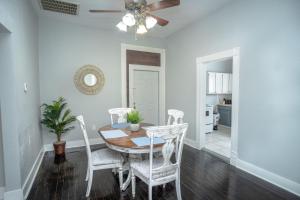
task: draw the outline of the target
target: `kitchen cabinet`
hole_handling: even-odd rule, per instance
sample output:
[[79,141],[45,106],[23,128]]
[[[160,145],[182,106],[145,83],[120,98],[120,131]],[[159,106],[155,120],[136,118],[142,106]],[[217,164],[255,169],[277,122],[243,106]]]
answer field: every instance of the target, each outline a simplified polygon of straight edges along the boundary
[[231,110],[232,110],[230,105],[218,105],[218,111],[220,115],[219,124],[222,125],[226,126],[231,127],[231,114],[232,116]]
[[224,73],[212,72],[208,72],[207,75],[207,94],[231,94],[232,92],[232,74],[230,73]]
[[222,93],[224,94],[228,94],[229,92],[229,73],[222,73]]
[[216,81],[215,83],[216,77],[216,73],[214,72],[208,72],[208,92],[209,94],[213,94],[216,93]]
[[216,92],[217,94],[221,94],[223,89],[222,88],[222,78],[223,80],[222,76],[223,77],[222,73],[216,73],[216,82],[215,80],[216,86]]

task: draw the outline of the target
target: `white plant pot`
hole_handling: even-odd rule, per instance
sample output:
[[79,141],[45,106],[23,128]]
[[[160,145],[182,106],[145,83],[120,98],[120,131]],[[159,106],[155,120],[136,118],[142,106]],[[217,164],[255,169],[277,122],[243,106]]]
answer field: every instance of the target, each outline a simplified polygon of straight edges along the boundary
[[130,130],[133,131],[138,131],[140,128],[140,124],[130,124]]

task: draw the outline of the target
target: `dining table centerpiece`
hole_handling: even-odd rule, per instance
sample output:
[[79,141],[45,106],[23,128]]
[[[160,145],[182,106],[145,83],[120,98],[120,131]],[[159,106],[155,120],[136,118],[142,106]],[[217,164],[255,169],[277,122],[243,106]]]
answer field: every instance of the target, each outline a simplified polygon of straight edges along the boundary
[[134,110],[133,110],[127,114],[127,121],[130,125],[129,127],[131,131],[138,131],[140,128],[140,124],[143,120],[139,112],[140,111]]

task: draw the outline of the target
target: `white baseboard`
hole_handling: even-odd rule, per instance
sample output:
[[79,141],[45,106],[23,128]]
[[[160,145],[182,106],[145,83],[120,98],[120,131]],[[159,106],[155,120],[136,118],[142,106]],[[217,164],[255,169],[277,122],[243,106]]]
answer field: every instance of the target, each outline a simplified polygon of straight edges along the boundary
[[5,189],[4,187],[0,187],[0,200],[3,200],[4,199],[4,195]]
[[17,189],[19,190],[15,190],[9,191],[4,193],[4,200],[24,200],[23,196],[23,192],[22,189]]
[[[72,148],[85,146],[85,144],[84,140],[76,140],[72,141],[67,141],[66,146],[67,149]],[[89,139],[90,145],[103,144],[104,144],[104,141],[102,139],[98,138],[91,138],[93,139]],[[44,149],[45,153],[47,151],[53,151],[53,144],[46,144],[44,145]]]
[[255,176],[273,184],[290,192],[298,196],[300,196],[300,184],[278,175],[266,170],[247,162],[239,159],[237,161],[237,167],[242,170],[247,172]]
[[32,186],[37,174],[43,159],[45,153],[43,148],[41,148],[41,149],[28,175],[22,187],[22,189],[24,193],[24,198],[25,200],[28,196]]
[[185,144],[193,148],[198,149],[199,149],[198,146],[199,146],[196,141],[186,138],[185,137],[184,142]]

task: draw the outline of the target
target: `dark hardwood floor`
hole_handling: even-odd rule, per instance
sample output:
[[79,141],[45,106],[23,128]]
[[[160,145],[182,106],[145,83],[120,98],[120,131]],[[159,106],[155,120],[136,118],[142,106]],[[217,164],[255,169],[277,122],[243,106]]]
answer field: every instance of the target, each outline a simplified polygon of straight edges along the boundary
[[[199,151],[186,146],[184,146],[181,175],[182,198],[186,200],[255,200],[277,200],[281,199],[292,200],[300,200],[300,198],[277,187],[229,165],[218,158],[211,155],[203,151]],[[111,170],[107,170],[97,171],[94,175],[94,179],[92,188],[90,198],[85,198],[86,188],[87,184],[84,180],[86,171],[86,165],[87,161],[85,148],[69,149],[66,156],[67,160],[59,164],[54,164],[54,156],[52,152],[46,153],[39,171],[27,200],[78,200],[84,199],[99,200],[123,200],[132,199],[131,194],[131,186],[124,192],[120,192],[117,178],[112,174]],[[173,183],[167,185],[164,191],[161,186],[153,188],[153,199],[169,200],[176,199],[176,191]],[[137,181],[136,193],[137,192],[136,200],[147,199],[148,188],[142,181]],[[102,148],[102,146],[93,146],[92,149]]]

